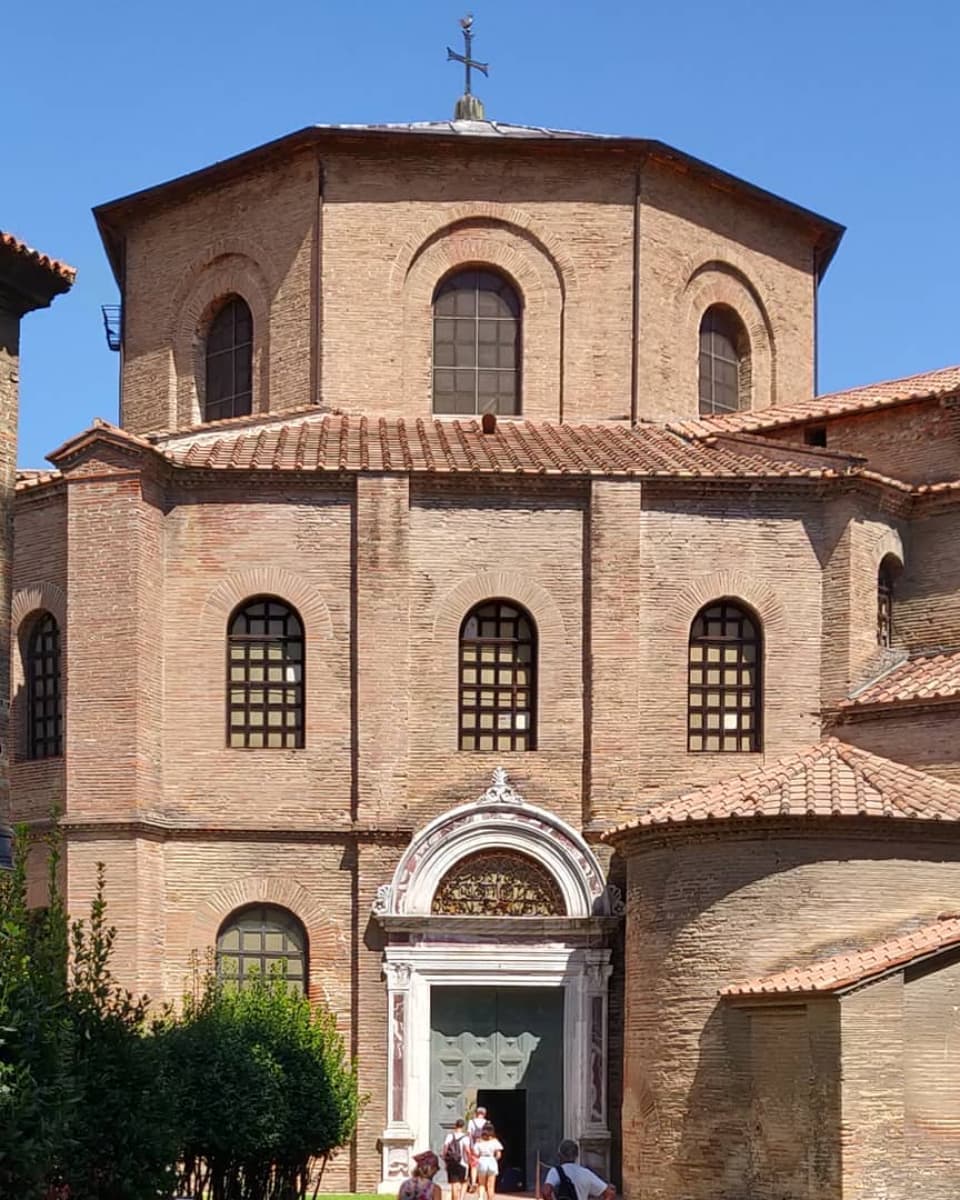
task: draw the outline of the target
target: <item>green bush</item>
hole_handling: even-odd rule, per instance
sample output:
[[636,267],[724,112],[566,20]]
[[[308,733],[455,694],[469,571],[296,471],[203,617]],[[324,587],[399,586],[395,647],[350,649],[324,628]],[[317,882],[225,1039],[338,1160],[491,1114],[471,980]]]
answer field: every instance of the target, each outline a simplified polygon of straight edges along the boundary
[[354,1134],[360,1106],[355,1069],[346,1061],[343,1043],[332,1015],[291,990],[279,974],[249,981],[242,990],[220,982],[210,972],[191,996],[186,996],[181,1017],[170,1024],[165,1038],[181,1132],[179,1190],[215,1200],[294,1200],[316,1192],[325,1162]]
[[26,842],[21,830],[16,841],[13,871],[0,873],[0,1195],[30,1200],[44,1196],[60,1156],[66,1127],[75,1104],[69,1061],[73,1035],[66,1002],[66,960],[67,922],[56,884],[57,854],[51,853],[48,907],[31,913],[27,906],[26,867]]
[[71,1200],[145,1200],[168,1195],[175,1188],[215,1200],[299,1200],[317,1189],[326,1160],[353,1136],[360,1107],[355,1070],[348,1062],[332,1014],[292,992],[279,975],[251,981],[241,992],[208,974],[185,1000],[180,1016],[167,1012],[151,1020],[147,1000],[119,988],[109,970],[117,931],[107,924],[104,868],[100,865],[89,919],[69,925],[57,884],[59,844],[51,838],[48,907],[28,910],[26,880],[27,839],[21,829],[16,840],[14,871],[0,874],[0,1197],[43,1200],[61,1187]]

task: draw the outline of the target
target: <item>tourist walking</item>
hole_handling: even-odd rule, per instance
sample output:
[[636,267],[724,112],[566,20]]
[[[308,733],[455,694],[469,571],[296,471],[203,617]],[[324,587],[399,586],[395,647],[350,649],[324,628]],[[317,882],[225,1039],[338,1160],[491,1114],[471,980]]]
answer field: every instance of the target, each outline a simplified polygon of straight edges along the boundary
[[558,1165],[550,1168],[545,1179],[543,1192],[544,1200],[589,1200],[600,1197],[604,1200],[614,1200],[616,1190],[588,1168],[578,1163],[579,1147],[573,1139],[563,1139],[558,1148]]
[[442,1153],[448,1181],[451,1186],[452,1200],[460,1200],[463,1184],[467,1177],[469,1162],[470,1139],[462,1119],[457,1119],[452,1130],[447,1133],[442,1148]]
[[487,1109],[483,1106],[478,1106],[473,1116],[468,1123],[467,1130],[469,1141],[468,1157],[469,1171],[469,1190],[477,1190],[477,1166],[476,1143],[482,1135],[485,1126],[487,1122]]
[[434,1180],[440,1165],[438,1157],[431,1149],[414,1156],[415,1167],[410,1177],[404,1180],[400,1186],[397,1200],[442,1200],[442,1192],[440,1187]]
[[488,1200],[494,1200],[497,1178],[499,1171],[499,1161],[502,1155],[503,1145],[496,1136],[494,1124],[488,1121],[484,1126],[480,1137],[473,1146],[477,1157],[477,1178],[481,1193],[485,1192]]

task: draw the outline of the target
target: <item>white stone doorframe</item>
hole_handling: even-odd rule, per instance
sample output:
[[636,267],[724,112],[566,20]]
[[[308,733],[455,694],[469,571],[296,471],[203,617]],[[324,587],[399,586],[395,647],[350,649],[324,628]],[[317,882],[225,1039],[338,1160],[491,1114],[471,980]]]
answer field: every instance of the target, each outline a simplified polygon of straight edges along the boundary
[[430,942],[419,945],[388,946],[385,952],[389,1027],[387,1094],[388,1125],[382,1136],[382,1170],[379,1192],[396,1192],[398,1181],[412,1169],[412,1154],[430,1147],[431,986],[560,987],[564,989],[563,1043],[564,1047],[564,1136],[573,1137],[581,1144],[582,1160],[608,1179],[610,1134],[607,1123],[607,1021],[608,983],[611,971],[609,949],[527,942],[484,944]]

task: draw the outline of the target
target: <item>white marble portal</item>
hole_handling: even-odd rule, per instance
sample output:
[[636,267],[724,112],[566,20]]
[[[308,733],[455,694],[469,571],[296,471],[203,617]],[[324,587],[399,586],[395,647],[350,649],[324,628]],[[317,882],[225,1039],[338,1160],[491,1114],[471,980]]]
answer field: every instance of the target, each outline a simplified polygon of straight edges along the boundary
[[[431,986],[555,987],[564,989],[564,1134],[580,1141],[582,1160],[605,1175],[609,1170],[609,1131],[607,1123],[607,1002],[611,955],[603,933],[623,910],[617,895],[607,888],[597,858],[576,831],[549,812],[528,806],[497,770],[492,787],[474,803],[442,815],[414,837],[389,884],[379,888],[374,913],[389,937],[384,959],[388,1009],[387,1096],[388,1123],[382,1135],[382,1192],[395,1192],[399,1178],[409,1173],[412,1153],[430,1146]],[[435,917],[430,911],[435,890],[452,865],[467,854],[497,848],[520,851],[546,866],[560,886],[568,915],[561,917]]]

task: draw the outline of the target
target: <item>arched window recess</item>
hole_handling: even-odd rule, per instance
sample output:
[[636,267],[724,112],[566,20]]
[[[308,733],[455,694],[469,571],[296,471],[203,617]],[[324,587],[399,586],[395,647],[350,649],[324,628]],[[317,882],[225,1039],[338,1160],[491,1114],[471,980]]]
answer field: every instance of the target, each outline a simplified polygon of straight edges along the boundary
[[304,633],[300,617],[293,608],[275,597],[260,596],[245,602],[233,613],[228,626],[227,651],[227,746],[235,748],[300,748],[304,746]]
[[742,321],[733,309],[725,305],[713,305],[705,312],[701,322],[699,340],[699,411],[701,415],[716,415],[749,409],[751,404],[751,358],[749,337]]
[[433,305],[433,409],[435,413],[473,415],[490,412],[500,415],[519,415],[521,411],[520,373],[522,306],[518,293],[506,278],[490,269],[476,267],[457,271],[443,280],[435,291]]
[[252,408],[253,330],[252,314],[247,303],[238,295],[231,295],[224,300],[210,322],[205,338],[205,387],[203,420],[210,421],[251,414]]
[[509,600],[490,600],[477,605],[466,615],[461,627],[459,649],[459,746],[460,750],[499,751],[533,750],[536,744],[537,639],[533,621],[525,609]]
[[230,986],[241,988],[248,985],[254,977],[270,977],[281,974],[293,991],[305,993],[308,983],[307,937],[302,923],[286,909],[271,905],[252,905],[235,911],[224,921],[217,936],[216,965],[218,979]]
[[761,750],[762,686],[762,635],[759,620],[737,601],[724,599],[712,602],[700,610],[691,626],[688,653],[688,750],[694,752],[747,752]]

